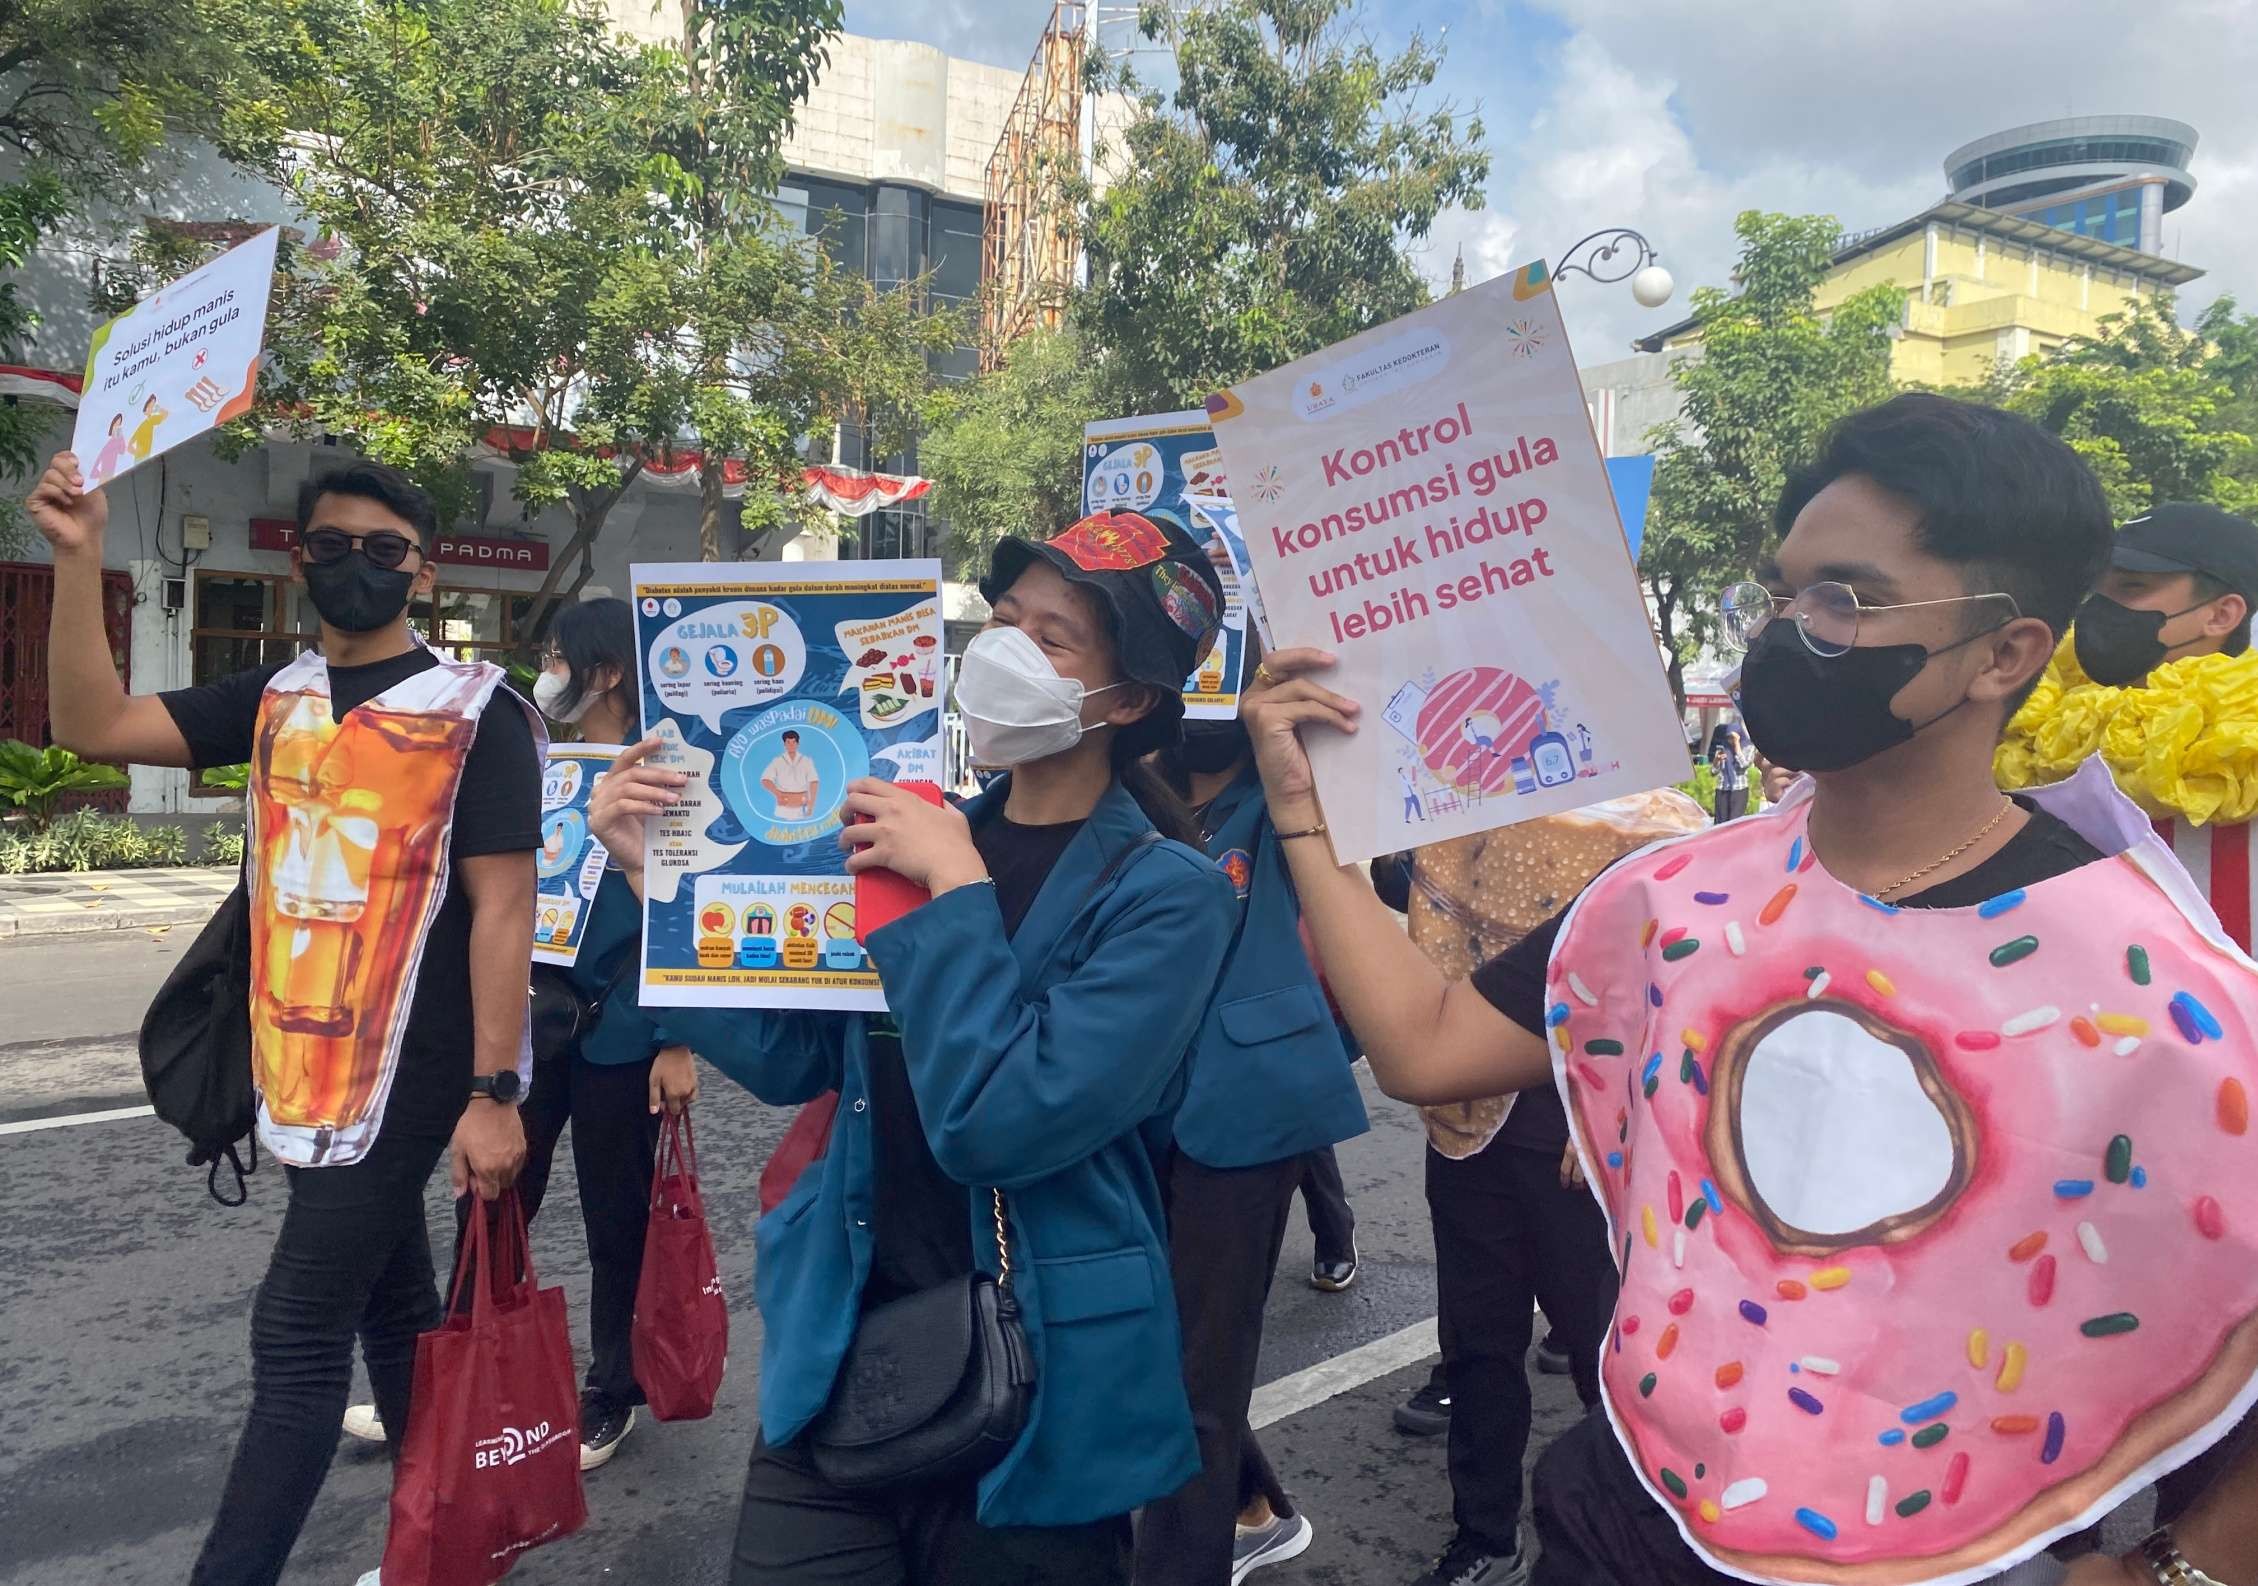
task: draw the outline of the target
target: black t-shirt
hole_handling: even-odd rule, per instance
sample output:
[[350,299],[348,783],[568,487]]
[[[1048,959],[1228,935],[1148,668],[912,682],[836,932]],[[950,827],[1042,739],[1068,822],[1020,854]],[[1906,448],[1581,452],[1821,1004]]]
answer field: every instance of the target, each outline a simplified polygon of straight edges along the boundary
[[[2005,892],[2026,887],[2102,857],[2099,851],[2059,819],[2019,799],[2030,818],[1999,851],[1973,870],[1898,901],[1906,908],[1951,908],[1972,906]],[[1470,978],[1476,990],[1498,1011],[1534,1034],[1545,1033],[1546,969],[1567,910],[1563,909],[1515,944],[1482,964]],[[1557,1089],[1548,1086],[1524,1092],[1498,1135],[1499,1142],[1558,1152],[1566,1148],[1566,1119]]]
[[[871,1271],[863,1293],[866,1306],[934,1287],[971,1270],[974,1263],[965,1208],[965,1187],[946,1177],[935,1160],[908,1077],[898,1034],[888,1021],[873,1028],[870,1043],[870,1102],[873,1109],[874,1205],[877,1209]],[[1014,824],[998,810],[973,829],[974,842],[991,874],[1006,936],[1014,935],[1061,854],[1082,828],[1082,821],[1040,826]]]
[[[460,860],[487,854],[530,851],[540,846],[541,768],[527,714],[514,699],[498,691],[483,713],[457,789],[450,855],[457,868],[427,940],[383,1127],[384,1137],[448,1138],[466,1101],[475,1053],[469,961],[471,911],[459,872]],[[250,760],[261,697],[280,664],[238,673],[214,683],[158,695],[185,739],[195,770]],[[329,668],[334,719],[437,662],[435,655],[419,646],[399,656],[362,666]]]

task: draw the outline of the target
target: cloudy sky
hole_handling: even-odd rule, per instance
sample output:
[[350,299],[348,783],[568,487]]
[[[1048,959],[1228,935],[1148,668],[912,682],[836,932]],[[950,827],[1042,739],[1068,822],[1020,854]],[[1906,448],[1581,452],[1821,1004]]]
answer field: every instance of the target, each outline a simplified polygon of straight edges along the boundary
[[[2199,307],[2223,290],[2258,309],[2258,23],[2250,0],[1650,0],[1391,0],[1366,5],[1361,22],[1385,45],[1415,29],[1444,38],[1449,60],[1437,95],[1481,110],[1494,163],[1485,211],[1449,217],[1428,245],[1430,273],[1444,279],[1460,245],[1476,280],[1607,225],[1632,225],[1651,238],[1680,282],[1680,298],[1658,314],[1638,309],[1625,288],[1595,289],[1573,279],[1561,290],[1583,362],[1618,356],[1630,338],[1675,318],[1691,283],[1722,283],[1734,253],[1732,218],[1744,208],[1831,213],[1853,230],[1902,220],[1944,195],[1943,157],[1966,140],[2024,122],[2069,114],[2134,113],[2173,116],[2197,127],[2196,196],[2165,222],[2166,252],[2210,272],[2182,292],[2183,310]],[[1012,69],[1025,64],[1049,10],[1048,0],[847,0],[851,32],[919,40]]]

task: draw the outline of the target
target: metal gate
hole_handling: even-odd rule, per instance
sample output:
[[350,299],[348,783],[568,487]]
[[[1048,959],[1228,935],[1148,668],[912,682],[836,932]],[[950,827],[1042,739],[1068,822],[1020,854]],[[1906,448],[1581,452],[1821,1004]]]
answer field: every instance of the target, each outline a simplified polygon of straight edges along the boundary
[[[54,577],[51,565],[0,561],[0,739],[15,738],[42,747],[51,742],[48,720],[48,635]],[[103,570],[102,601],[105,632],[120,676],[130,685],[130,626],[134,597],[131,575],[121,570]],[[121,811],[127,806],[124,789],[71,801],[76,804]]]

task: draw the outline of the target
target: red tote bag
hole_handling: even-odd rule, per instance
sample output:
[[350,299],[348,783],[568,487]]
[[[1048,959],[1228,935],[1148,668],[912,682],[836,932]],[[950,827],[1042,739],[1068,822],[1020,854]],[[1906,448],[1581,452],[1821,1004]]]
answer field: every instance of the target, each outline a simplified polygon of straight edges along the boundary
[[661,1422],[702,1419],[711,1414],[725,1370],[728,1347],[728,1312],[697,1177],[694,1137],[687,1111],[666,1118],[657,1152],[645,1246],[631,1336],[632,1369],[653,1415]]
[[[491,1206],[473,1204],[444,1322],[417,1341],[409,1425],[394,1476],[388,1537],[381,1570],[386,1586],[490,1586],[507,1574],[526,1550],[579,1531],[587,1518],[579,1461],[578,1390],[562,1288],[539,1288],[532,1266],[522,1204],[513,1188]],[[459,1304],[466,1278],[472,1284],[468,1308]]]

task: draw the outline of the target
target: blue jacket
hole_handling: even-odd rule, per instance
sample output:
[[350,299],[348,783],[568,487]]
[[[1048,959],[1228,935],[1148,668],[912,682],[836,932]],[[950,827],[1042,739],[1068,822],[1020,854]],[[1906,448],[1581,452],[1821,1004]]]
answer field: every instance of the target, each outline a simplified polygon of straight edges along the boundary
[[615,870],[606,868],[591,906],[579,953],[571,967],[536,964],[534,974],[563,975],[582,998],[600,1003],[600,1017],[582,1039],[578,1056],[592,1063],[610,1065],[646,1060],[673,1041],[655,1016],[639,1007],[632,964],[639,961],[643,911],[623,876]]
[[[1177,1488],[1198,1469],[1154,1156],[1167,1148],[1167,1118],[1234,916],[1230,885],[1202,855],[1170,842],[1135,853],[1107,885],[1092,892],[1112,856],[1152,827],[1117,783],[1068,845],[1014,936],[1006,939],[992,886],[958,887],[874,933],[868,942],[899,1028],[907,1072],[937,1165],[964,1186],[975,1259],[993,1273],[997,1259],[988,1186],[1003,1189],[1010,1215],[1014,1282],[1037,1363],[1037,1388],[1026,1433],[979,1485],[978,1518],[987,1525],[1067,1525],[1118,1515]],[[766,1102],[793,1105],[837,1087],[840,1104],[827,1153],[757,1227],[756,1296],[763,1319],[760,1422],[770,1444],[790,1442],[823,1407],[853,1334],[872,1254],[873,1144],[868,1104],[868,1021],[863,1015],[667,1009],[668,1030]],[[1002,785],[971,804],[973,820],[1006,796]]]
[[1254,769],[1250,767],[1208,806],[1209,852],[1236,887],[1239,901],[1236,935],[1199,1036],[1173,1131],[1178,1144],[1194,1161],[1227,1170],[1275,1162],[1355,1137],[1370,1127],[1347,1049],[1300,939],[1298,899]]

